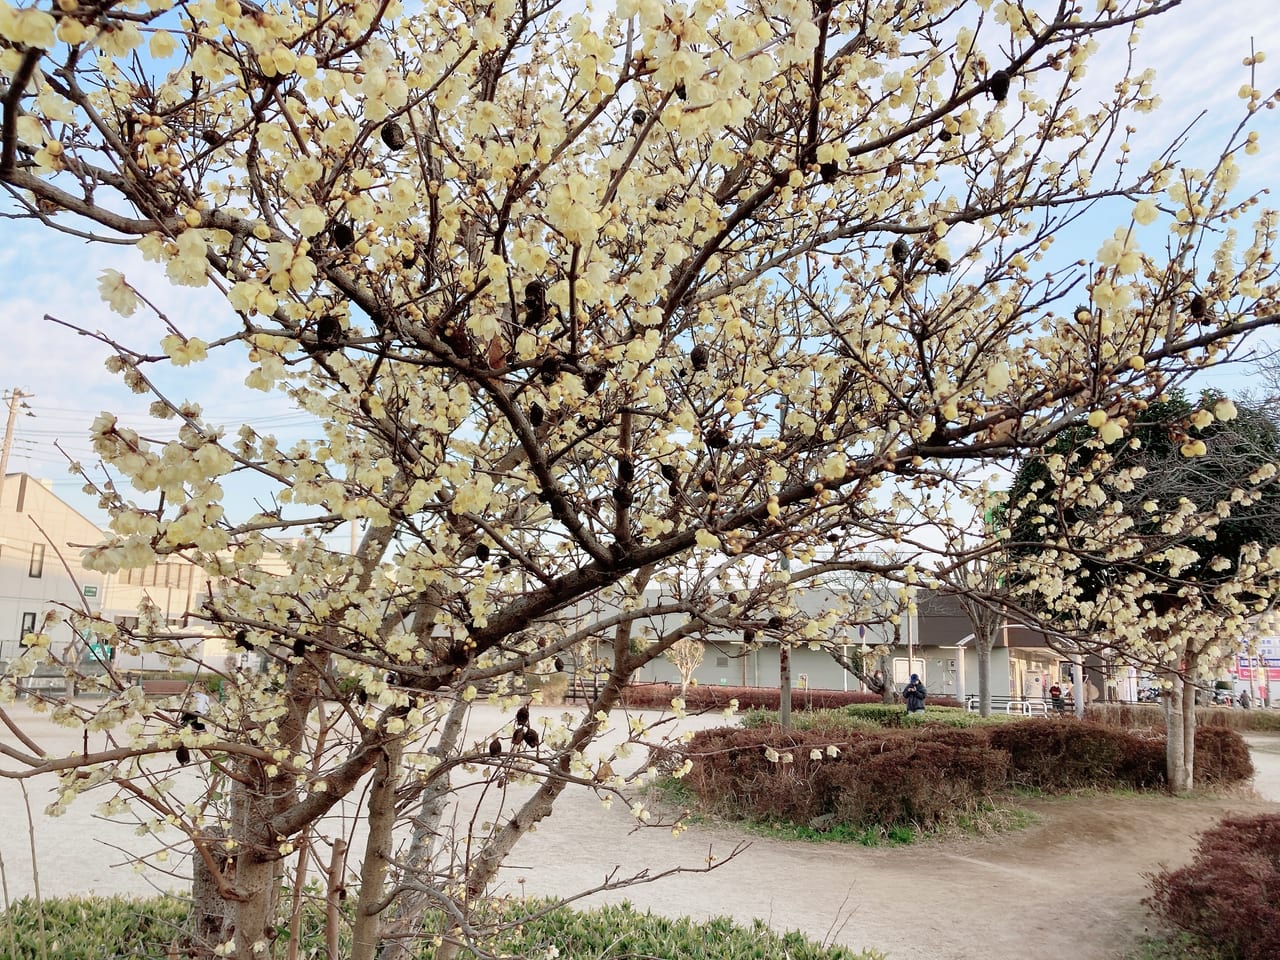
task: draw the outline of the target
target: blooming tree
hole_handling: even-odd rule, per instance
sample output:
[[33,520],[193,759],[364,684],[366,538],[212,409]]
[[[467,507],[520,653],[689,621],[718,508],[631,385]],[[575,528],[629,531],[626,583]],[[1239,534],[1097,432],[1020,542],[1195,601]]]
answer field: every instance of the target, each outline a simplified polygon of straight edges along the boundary
[[[1208,395],[1195,405],[1176,393],[1163,401],[1112,412],[1064,433],[1042,455],[1025,460],[1010,495],[1009,551],[1022,559],[1013,568],[1016,585],[1012,592],[1079,648],[1163,674],[1167,681],[1169,783],[1176,790],[1190,789],[1194,774],[1196,688],[1216,674],[1248,643],[1253,622],[1269,611],[1280,575],[1280,430],[1264,412]],[[1122,428],[1119,436],[1103,432],[1118,420]]]
[[[91,241],[130,245],[180,286],[217,288],[228,308],[220,335],[197,339],[179,317],[156,315],[158,347],[99,332],[112,368],[181,430],[166,444],[107,414],[93,425],[94,447],[118,480],[101,490],[112,533],[86,555],[93,568],[115,572],[176,554],[201,567],[210,585],[203,627],[264,657],[268,670],[226,675],[227,698],[197,731],[113,680],[107,700],[58,708],[59,720],[111,731],[112,746],[62,759],[6,747],[16,775],[62,772],[66,794],[103,789],[191,841],[205,892],[195,948],[247,959],[271,953],[281,880],[323,836],[326,812],[359,802],[370,839],[349,857],[357,881],[353,957],[397,956],[435,910],[442,958],[480,931],[475,909],[507,854],[566,789],[626,790],[599,741],[623,687],[642,664],[707,626],[773,630],[771,608],[804,577],[781,569],[873,570],[911,581],[909,564],[868,561],[876,547],[903,540],[897,505],[964,485],[964,464],[1041,445],[1079,413],[1151,393],[1217,357],[1252,329],[1272,324],[1274,219],[1229,192],[1256,140],[1246,122],[1271,102],[1246,79],[1242,126],[1209,171],[1183,169],[1172,154],[1138,165],[1122,143],[1128,123],[1156,102],[1150,75],[1110,76],[1106,100],[1088,103],[1080,91],[1100,36],[1133,37],[1175,1],[1111,0],[1091,15],[1068,3],[834,0],[751,2],[624,0],[602,11],[546,0],[199,2],[34,2],[0,5],[0,174],[14,214]],[[291,445],[252,427],[211,423],[197,401],[156,390],[155,368],[217,361],[248,358],[248,387],[282,394],[316,418],[318,437]],[[590,643],[612,651],[591,703],[565,723],[538,730],[521,706],[519,679]],[[446,811],[465,785],[530,781],[516,808],[449,846]],[[1110,203],[1118,218],[1089,269],[1054,255],[1054,238],[1086,209]],[[174,754],[199,759],[212,784],[190,807],[171,798]],[[153,309],[125,272],[105,271],[100,291],[121,315]],[[506,726],[472,742],[461,721],[475,695],[507,707]],[[246,517],[226,510],[223,482],[252,475],[270,508]],[[178,651],[145,608],[137,630],[113,637],[120,646]],[[333,549],[326,534],[358,522],[364,534],[351,553]],[[652,643],[629,642],[648,617],[664,625]],[[823,623],[794,624],[796,641],[821,642]],[[400,851],[395,827],[408,819],[411,841]],[[1142,226],[1165,230],[1149,253]],[[1070,310],[1082,287],[1091,308]]]

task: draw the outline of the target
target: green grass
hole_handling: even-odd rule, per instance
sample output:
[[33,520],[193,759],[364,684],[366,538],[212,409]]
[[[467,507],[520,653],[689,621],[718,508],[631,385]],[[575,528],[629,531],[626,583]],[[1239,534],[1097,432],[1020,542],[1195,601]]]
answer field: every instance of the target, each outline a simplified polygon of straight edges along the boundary
[[[876,704],[855,704],[840,708],[799,712],[792,713],[792,728],[799,730],[820,730],[844,732],[873,732],[886,728],[907,728],[935,724],[958,728],[1000,725],[1020,721],[1024,717],[995,714],[987,718],[958,707],[927,707],[923,713],[907,716],[904,706]],[[754,709],[742,713],[741,726],[749,728],[778,724],[778,711]]]
[[1144,938],[1138,946],[1124,955],[1120,960],[1228,960],[1223,954],[1212,946],[1204,944],[1185,934],[1175,934],[1164,937],[1154,937]]
[[[687,918],[670,919],[643,912],[627,904],[577,911],[541,902],[499,904],[490,915],[497,932],[484,948],[489,953],[546,958],[552,946],[566,960],[610,960],[621,957],[649,957],[677,960],[883,960],[885,955],[873,950],[858,951],[840,946],[825,947],[796,932],[777,933],[758,920],[746,927],[723,917],[699,923]],[[185,919],[187,907],[182,899],[161,897],[143,899],[88,897],[45,900],[40,910],[29,897],[18,901],[0,919],[0,955],[12,960],[35,960],[45,956],[62,960],[133,960],[163,957]],[[301,956],[324,955],[319,909],[305,913]],[[418,955],[425,960],[433,951],[425,941]],[[41,948],[40,916],[45,928],[45,946]],[[10,949],[10,934],[16,945],[16,954]]]

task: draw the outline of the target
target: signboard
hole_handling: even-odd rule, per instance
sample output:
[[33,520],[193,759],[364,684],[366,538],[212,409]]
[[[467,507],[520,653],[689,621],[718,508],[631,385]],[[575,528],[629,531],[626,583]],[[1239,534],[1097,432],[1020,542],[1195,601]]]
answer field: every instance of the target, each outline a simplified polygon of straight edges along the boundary
[[83,596],[87,598],[92,598],[97,596],[98,592],[98,587],[95,585],[83,585]]
[[1238,678],[1248,681],[1263,680],[1280,682],[1280,657],[1273,656],[1261,657],[1248,657],[1241,655],[1237,657],[1235,673]]

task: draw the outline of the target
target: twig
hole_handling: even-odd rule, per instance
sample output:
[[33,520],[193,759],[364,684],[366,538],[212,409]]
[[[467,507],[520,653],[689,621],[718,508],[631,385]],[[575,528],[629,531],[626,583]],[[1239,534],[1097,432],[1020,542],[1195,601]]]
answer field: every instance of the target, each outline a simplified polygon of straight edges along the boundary
[[47,941],[39,879],[34,826],[28,792],[24,781],[19,781],[23,796],[28,825],[28,833],[34,894],[39,928],[41,960],[48,960],[48,952]]
[[3,892],[3,904],[10,947],[10,955],[17,958],[16,939],[14,926],[15,922],[10,906],[7,881],[7,875],[2,854],[0,854],[0,888]]
[[3,101],[3,125],[0,129],[0,179],[7,178],[14,172],[16,165],[17,132],[16,127],[21,99],[26,88],[44,51],[38,48],[30,48],[24,53],[23,58],[13,76]]
[[338,838],[334,843],[328,871],[328,880],[326,892],[325,939],[328,960],[339,960],[339,935],[340,901],[343,891],[342,881],[345,868],[345,856],[347,848],[347,841]]

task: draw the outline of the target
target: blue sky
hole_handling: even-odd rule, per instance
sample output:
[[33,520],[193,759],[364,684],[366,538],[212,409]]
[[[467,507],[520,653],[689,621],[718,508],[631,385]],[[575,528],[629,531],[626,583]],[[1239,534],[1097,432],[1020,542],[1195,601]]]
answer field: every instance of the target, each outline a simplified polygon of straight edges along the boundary
[[[91,330],[101,330],[136,347],[153,346],[163,333],[152,315],[140,309],[131,319],[113,314],[99,298],[96,279],[105,267],[118,269],[172,318],[183,333],[211,339],[235,319],[213,289],[170,288],[158,266],[143,262],[127,248],[96,246],[16,221],[0,221],[0,311],[9,347],[0,363],[0,390],[20,389],[35,395],[26,401],[36,417],[19,417],[9,468],[53,480],[55,491],[93,519],[102,520],[91,499],[79,493],[80,482],[69,476],[55,441],[93,470],[86,430],[100,411],[110,410],[130,425],[161,439],[176,434],[174,423],[148,423],[148,399],[133,394],[103,366],[108,351],[102,344],[44,319],[46,313]],[[1272,0],[1188,0],[1181,8],[1151,21],[1136,55],[1136,68],[1155,67],[1162,108],[1141,120],[1142,130],[1130,140],[1136,157],[1149,156],[1204,112],[1182,156],[1192,166],[1207,166],[1242,112],[1237,90],[1249,77],[1241,61],[1250,53],[1251,38],[1272,56],[1258,67],[1258,85],[1265,93],[1280,86],[1280,44],[1268,50],[1268,41],[1280,39],[1280,5]],[[215,361],[184,368],[168,368],[161,381],[172,398],[198,400],[211,420],[225,424],[231,434],[244,421],[289,440],[313,434],[306,417],[291,411],[283,399],[243,387],[248,364],[225,353]],[[1280,111],[1266,113],[1259,126],[1264,150],[1245,163],[1242,188],[1265,188],[1280,127]],[[1103,49],[1086,82],[1084,96],[1105,96],[1128,51],[1120,45]],[[1229,393],[1245,388],[1244,371],[1237,366],[1206,374],[1203,382]],[[233,494],[242,508],[251,504],[246,490]],[[1072,253],[1090,258],[1097,247]],[[1099,236],[1107,236],[1127,208]],[[1263,201],[1269,206],[1280,205],[1280,196]]]

